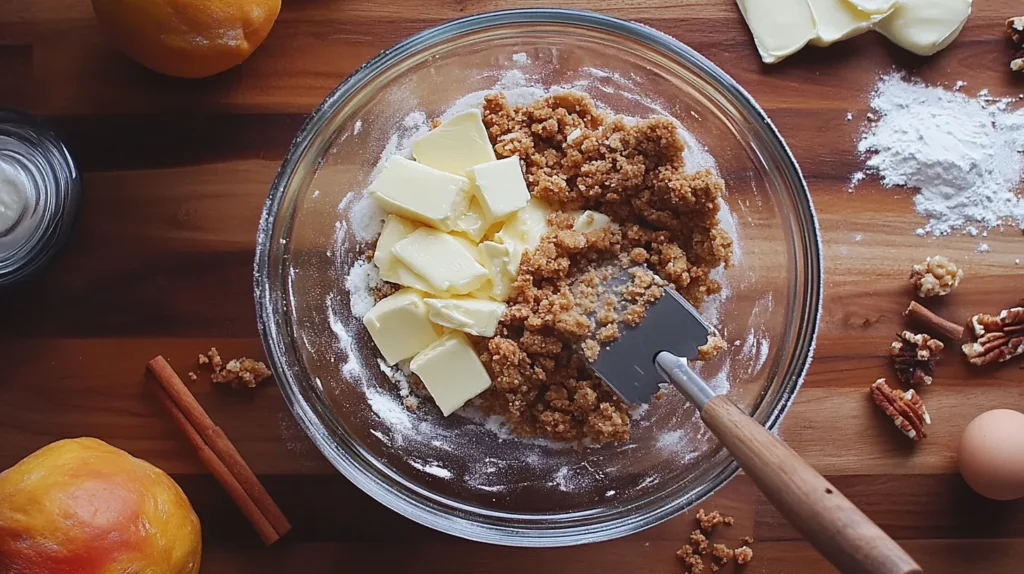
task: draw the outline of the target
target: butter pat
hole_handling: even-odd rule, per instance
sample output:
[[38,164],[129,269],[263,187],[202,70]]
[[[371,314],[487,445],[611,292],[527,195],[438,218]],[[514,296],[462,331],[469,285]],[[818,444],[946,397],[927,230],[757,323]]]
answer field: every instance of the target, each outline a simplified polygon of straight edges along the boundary
[[399,156],[392,156],[383,170],[369,188],[372,196],[388,212],[446,231],[451,230],[454,223],[465,213],[470,201],[469,180],[464,177],[441,171]]
[[378,268],[380,277],[384,280],[407,287],[411,287],[431,294],[440,296],[445,294],[444,290],[439,290],[430,285],[426,280],[414,272],[393,255],[393,246],[420,228],[420,225],[390,213],[387,217],[375,248],[373,262]]
[[514,244],[524,249],[533,249],[538,245],[543,234],[548,231],[547,217],[551,212],[551,208],[544,202],[536,198],[531,198],[526,205],[507,220],[495,237],[498,242],[509,244]]
[[496,160],[480,110],[473,109],[462,112],[445,121],[425,135],[413,142],[412,148],[414,156],[419,162],[436,169],[461,176],[465,175],[472,166]]
[[503,220],[525,206],[530,201],[530,195],[520,165],[518,155],[507,158],[474,166],[469,170],[477,187],[477,196],[488,220],[493,222]]
[[871,29],[873,25],[885,16],[887,12],[874,15],[861,11],[846,0],[808,0],[816,25],[816,35],[810,42],[815,45],[824,46],[859,35]]
[[391,365],[415,355],[439,339],[443,331],[428,319],[428,308],[420,294],[411,289],[403,289],[379,302],[363,317],[364,324],[387,363]]
[[578,214],[574,223],[573,229],[578,232],[582,233],[586,233],[602,229],[609,226],[611,221],[608,216],[596,211],[587,210]]
[[435,289],[456,294],[465,294],[479,287],[488,279],[487,270],[476,260],[479,256],[476,252],[475,246],[469,242],[430,228],[422,227],[394,245],[392,251],[395,257],[415,273],[423,278]]
[[946,47],[957,37],[971,12],[971,0],[901,0],[892,12],[877,24],[877,30],[897,45],[914,53],[925,56],[934,54]]
[[470,297],[455,297],[447,299],[436,299],[428,298],[424,299],[428,309],[428,316],[431,321],[439,325],[483,337],[493,337],[497,326],[506,308],[505,304],[497,301]]
[[776,63],[801,49],[816,36],[814,18],[807,0],[736,0],[751,32],[761,58],[766,63]]
[[873,15],[886,15],[893,11],[898,3],[898,0],[846,0],[856,9],[866,14]]
[[471,201],[467,210],[454,224],[454,230],[463,233],[474,241],[479,242],[486,233],[491,223],[484,214],[484,211],[478,200],[474,197]]
[[490,387],[492,381],[465,334],[457,331],[450,331],[414,357],[410,366],[412,372],[418,375],[445,416],[449,415],[470,400]]
[[522,254],[522,250],[513,243],[500,243],[487,241],[480,244],[479,249],[484,265],[488,272],[490,281],[489,286],[488,296],[498,301],[506,301],[511,293],[512,284],[518,274]]

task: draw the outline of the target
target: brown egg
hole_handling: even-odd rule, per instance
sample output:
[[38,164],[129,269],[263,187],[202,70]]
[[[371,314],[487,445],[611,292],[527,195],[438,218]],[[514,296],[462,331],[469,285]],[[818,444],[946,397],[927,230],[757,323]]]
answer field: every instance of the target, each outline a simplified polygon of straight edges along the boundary
[[959,452],[959,468],[964,479],[978,494],[994,500],[1011,500],[1024,496],[1024,414],[1012,410],[998,409],[983,413],[969,423],[962,435]]

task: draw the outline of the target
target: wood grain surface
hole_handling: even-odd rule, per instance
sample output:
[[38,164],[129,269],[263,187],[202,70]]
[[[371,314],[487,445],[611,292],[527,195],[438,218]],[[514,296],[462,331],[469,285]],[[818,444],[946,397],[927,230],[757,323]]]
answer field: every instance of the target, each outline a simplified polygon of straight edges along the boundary
[[[389,45],[430,26],[471,13],[510,7],[540,6],[539,1],[287,0],[272,34],[249,62],[208,80],[190,81],[161,77],[124,58],[103,40],[85,0],[0,0],[0,105],[19,106],[54,121],[85,172],[86,199],[75,234],[56,262],[34,281],[0,292],[0,469],[59,437],[94,435],[164,468],[182,484],[204,522],[204,573],[351,572],[593,572],[680,573],[674,553],[693,527],[692,513],[622,540],[572,549],[528,550],[484,546],[431,531],[381,507],[335,472],[303,435],[272,384],[252,392],[233,392],[202,381],[194,386],[197,397],[241,451],[294,524],[294,532],[266,550],[143,384],[145,362],[161,353],[182,369],[213,344],[226,356],[262,356],[252,301],[252,259],[259,212],[286,147],[308,112],[353,69]],[[1019,230],[992,231],[985,237],[919,238],[910,194],[867,180],[852,194],[846,190],[850,174],[860,168],[854,144],[876,77],[894,66],[932,82],[966,81],[968,92],[989,88],[993,95],[1018,95],[1024,85],[1010,74],[1002,21],[1024,9],[1010,0],[978,0],[962,35],[949,49],[932,58],[916,58],[869,34],[827,49],[809,48],[775,67],[762,66],[735,5],[727,0],[616,0],[599,3],[569,0],[564,7],[597,10],[652,25],[699,50],[739,81],[765,108],[793,150],[809,182],[824,233],[826,274],[824,310],[813,367],[781,431],[788,443],[903,545],[928,572],[1024,572],[1024,502],[989,502],[972,493],[956,473],[955,449],[961,430],[976,414],[997,407],[1024,409],[1024,372],[1018,363],[979,371],[950,355],[924,396],[934,421],[926,441],[913,446],[868,401],[867,386],[890,371],[886,351],[911,295],[904,280],[909,265],[940,252],[965,264],[968,279],[939,309],[952,320],[1007,307],[1024,296],[1024,238]],[[755,558],[744,573],[815,573],[832,571],[742,475],[703,505],[737,516],[729,537],[754,536]],[[982,238],[992,251],[975,252]]]

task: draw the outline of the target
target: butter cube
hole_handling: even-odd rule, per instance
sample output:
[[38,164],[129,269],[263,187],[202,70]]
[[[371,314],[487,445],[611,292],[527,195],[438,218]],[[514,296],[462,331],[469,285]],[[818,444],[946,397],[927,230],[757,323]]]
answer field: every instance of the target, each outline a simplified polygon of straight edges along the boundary
[[607,227],[612,223],[608,216],[596,211],[587,210],[582,212],[578,212],[573,229],[578,232],[585,233],[598,230]]
[[479,242],[486,233],[491,224],[486,217],[479,201],[474,197],[471,201],[467,210],[455,223],[453,230],[464,234],[474,241]]
[[754,38],[757,49],[763,61],[770,64],[778,62],[801,49],[812,39],[816,37],[816,30],[814,18],[807,0],[736,0]]
[[383,170],[369,188],[372,196],[386,211],[448,232],[468,208],[470,197],[470,181],[464,177],[447,173],[399,156],[392,156]]
[[539,245],[541,237],[548,231],[547,217],[551,212],[551,208],[542,200],[535,198],[531,198],[527,205],[518,211],[506,221],[502,228],[495,237],[498,242],[507,244],[512,243],[523,249],[532,249]]
[[440,296],[446,293],[442,290],[435,289],[424,279],[415,273],[393,255],[392,249],[394,245],[418,229],[420,225],[390,213],[387,217],[375,248],[373,262],[378,268],[380,277],[384,280],[420,290],[431,294]]
[[483,208],[486,218],[491,222],[503,220],[525,206],[531,200],[521,168],[518,155],[507,158],[474,166],[469,170],[477,187],[476,196]]
[[499,243],[487,241],[479,244],[479,250],[490,278],[488,296],[498,301],[506,301],[511,293],[511,286],[518,274],[522,253],[522,249],[513,243]]
[[363,321],[374,342],[389,365],[414,356],[433,343],[441,336],[443,330],[429,320],[428,309],[421,294],[411,289],[403,289],[380,301],[364,316]]
[[436,290],[449,292],[453,294],[464,294],[472,291],[484,283],[488,278],[487,270],[476,260],[479,256],[475,245],[468,241],[427,227],[422,227],[394,245],[392,251],[395,257],[415,273],[423,278]]
[[431,321],[441,326],[462,331],[474,335],[484,337],[493,337],[497,326],[506,308],[505,304],[497,301],[470,297],[455,297],[446,299],[425,298],[424,301],[428,308],[428,316]]
[[857,9],[862,12],[872,15],[886,15],[893,11],[898,3],[898,0],[846,0]]
[[389,269],[396,264],[401,264],[394,257],[392,250],[394,245],[414,232],[420,225],[393,214],[389,214],[386,218],[375,248],[373,262],[382,273]]
[[413,357],[410,367],[412,372],[418,375],[445,416],[449,415],[470,400],[490,387],[492,381],[465,334],[458,331],[450,331]]
[[464,176],[472,166],[496,160],[480,110],[472,109],[457,114],[415,141],[412,146],[414,156],[419,162],[430,167],[453,174]]
[[929,56],[945,48],[958,36],[971,12],[973,0],[900,0],[892,12],[878,23],[876,29],[894,43],[905,49],[922,56]]
[[816,23],[816,35],[811,41],[812,45],[827,46],[835,42],[851,38],[867,31],[887,14],[872,15],[858,9],[846,0],[808,0],[813,15]]

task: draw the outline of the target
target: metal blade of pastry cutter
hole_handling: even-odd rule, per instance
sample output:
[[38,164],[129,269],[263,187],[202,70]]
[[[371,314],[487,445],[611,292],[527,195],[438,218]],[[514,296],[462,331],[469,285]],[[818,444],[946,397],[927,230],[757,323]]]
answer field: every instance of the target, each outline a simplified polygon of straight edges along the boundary
[[632,404],[647,403],[660,389],[660,385],[667,380],[655,366],[655,357],[663,351],[684,359],[695,359],[698,354],[698,347],[707,344],[710,335],[718,332],[701,317],[700,312],[674,290],[666,287],[665,295],[649,307],[643,321],[637,327],[627,327],[620,324],[620,338],[601,349],[597,358],[591,364],[596,373],[626,402]]

